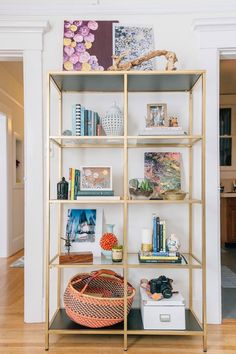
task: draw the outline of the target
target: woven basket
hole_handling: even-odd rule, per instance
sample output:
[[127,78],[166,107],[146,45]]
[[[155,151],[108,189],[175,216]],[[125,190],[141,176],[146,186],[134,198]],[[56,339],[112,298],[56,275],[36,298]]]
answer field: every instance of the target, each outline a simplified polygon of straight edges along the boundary
[[[71,279],[64,293],[64,304],[67,315],[76,323],[92,328],[97,328],[110,326],[123,321],[124,319],[124,278],[110,270],[100,270],[89,273],[82,273],[77,275]],[[128,282],[127,287],[127,315],[130,311],[135,293],[135,289]]]

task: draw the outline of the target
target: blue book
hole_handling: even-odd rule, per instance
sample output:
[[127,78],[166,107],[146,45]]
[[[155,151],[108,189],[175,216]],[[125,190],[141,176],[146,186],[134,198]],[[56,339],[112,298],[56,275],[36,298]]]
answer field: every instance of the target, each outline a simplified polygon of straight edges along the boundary
[[156,236],[157,252],[161,251],[160,250],[160,219],[157,215],[156,220]]
[[88,136],[88,110],[85,109],[84,112],[84,136]]
[[81,107],[81,136],[84,136],[85,134],[85,122],[84,115],[85,109],[82,105]]
[[157,218],[156,214],[153,214],[153,233],[152,240],[153,238],[152,242],[153,240],[152,244],[153,243],[152,247],[153,245],[153,252],[157,252],[158,251],[157,246],[157,239],[156,234],[157,234],[156,230],[157,232],[156,227],[157,225],[156,220]]
[[88,136],[92,136],[93,135],[92,130],[92,116],[93,112],[90,110],[86,111],[88,112],[87,124],[88,128]]

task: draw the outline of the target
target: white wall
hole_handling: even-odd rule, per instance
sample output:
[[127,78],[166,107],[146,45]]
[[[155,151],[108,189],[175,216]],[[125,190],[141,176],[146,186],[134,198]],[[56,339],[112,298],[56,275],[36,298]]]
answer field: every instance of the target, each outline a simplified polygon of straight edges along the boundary
[[[1,257],[8,257],[24,247],[24,187],[23,183],[16,183],[15,178],[15,146],[14,148],[15,141],[14,137],[16,136],[24,141],[24,122],[23,99],[23,80],[18,80],[14,77],[14,73],[12,72],[16,66],[16,63],[12,62],[13,63],[0,62],[0,111],[6,114],[8,120],[7,139],[7,154],[8,172],[7,185],[3,188],[7,190],[8,206],[8,214],[7,219],[9,224],[8,227],[8,233],[1,233],[1,237],[6,239],[5,245],[8,246],[3,250],[1,247]],[[22,67],[23,63],[19,63],[18,67]],[[21,160],[22,168],[25,162]],[[2,199],[0,203],[4,203]]]

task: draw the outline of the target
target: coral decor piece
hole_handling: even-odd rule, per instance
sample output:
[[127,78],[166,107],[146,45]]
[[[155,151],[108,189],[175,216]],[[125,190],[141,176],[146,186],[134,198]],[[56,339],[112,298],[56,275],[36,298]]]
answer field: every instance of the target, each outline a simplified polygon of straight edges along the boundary
[[63,56],[63,70],[70,71],[102,71],[107,69],[112,63],[111,54],[112,56],[112,24],[118,21],[80,21],[82,20],[69,21],[65,20],[64,23]]
[[129,61],[123,62],[120,61],[126,56],[126,53],[121,53],[121,55],[114,55],[111,57],[115,60],[114,61],[113,65],[106,70],[113,71],[128,71],[144,62],[148,61],[149,60],[158,56],[164,56],[167,60],[167,62],[165,70],[169,71],[176,70],[176,68],[174,64],[178,61],[176,54],[173,52],[165,50],[155,50],[157,51],[152,51],[145,55],[138,57],[135,59]]
[[113,247],[118,245],[118,240],[116,236],[114,235],[113,231],[114,225],[108,224],[107,225],[107,232],[103,234],[103,235],[100,240],[100,245],[103,253],[105,257],[110,258],[112,257],[112,249]]

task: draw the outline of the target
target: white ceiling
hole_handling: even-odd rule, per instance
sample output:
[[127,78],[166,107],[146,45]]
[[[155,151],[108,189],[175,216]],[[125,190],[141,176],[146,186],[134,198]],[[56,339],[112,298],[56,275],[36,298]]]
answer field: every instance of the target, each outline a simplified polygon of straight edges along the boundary
[[236,94],[236,59],[232,59],[228,60],[221,60],[220,63],[220,94]]

